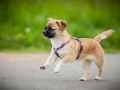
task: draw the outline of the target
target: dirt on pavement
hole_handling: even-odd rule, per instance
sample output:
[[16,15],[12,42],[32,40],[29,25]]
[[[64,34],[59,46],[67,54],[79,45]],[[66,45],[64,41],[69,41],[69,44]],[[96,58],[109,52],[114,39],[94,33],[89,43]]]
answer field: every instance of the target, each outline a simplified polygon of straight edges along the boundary
[[49,54],[44,53],[46,54],[42,53],[8,53],[0,52],[0,60],[4,60],[13,61],[24,61],[37,60],[44,60],[45,59],[46,60],[49,55]]

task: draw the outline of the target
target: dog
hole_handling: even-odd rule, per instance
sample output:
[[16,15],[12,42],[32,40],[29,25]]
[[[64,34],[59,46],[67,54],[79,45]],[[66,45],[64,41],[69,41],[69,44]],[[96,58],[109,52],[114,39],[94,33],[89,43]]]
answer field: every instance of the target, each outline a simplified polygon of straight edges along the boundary
[[91,63],[94,61],[97,66],[99,71],[98,72],[97,77],[96,75],[95,80],[101,80],[102,73],[103,69],[104,59],[104,51],[101,46],[100,43],[101,40],[106,38],[112,34],[112,33],[116,31],[111,29],[101,33],[94,38],[95,39],[85,38],[72,38],[70,34],[66,31],[66,25],[67,25],[65,20],[57,20],[52,18],[48,18],[48,22],[43,32],[43,36],[46,38],[49,38],[52,44],[52,46],[51,53],[47,60],[45,64],[41,66],[40,67],[41,70],[45,70],[47,68],[59,58],[61,59],[54,69],[54,73],[58,73],[63,65],[67,63],[79,60],[82,60],[82,64],[84,71],[84,75],[78,80],[82,81],[86,81],[89,73],[89,68]]

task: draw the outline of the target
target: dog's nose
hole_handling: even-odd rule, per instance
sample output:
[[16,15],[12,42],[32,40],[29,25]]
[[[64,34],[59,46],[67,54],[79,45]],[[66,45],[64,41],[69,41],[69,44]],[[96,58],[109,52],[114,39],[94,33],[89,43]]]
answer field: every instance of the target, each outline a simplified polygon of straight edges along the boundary
[[45,31],[42,33],[45,34]]

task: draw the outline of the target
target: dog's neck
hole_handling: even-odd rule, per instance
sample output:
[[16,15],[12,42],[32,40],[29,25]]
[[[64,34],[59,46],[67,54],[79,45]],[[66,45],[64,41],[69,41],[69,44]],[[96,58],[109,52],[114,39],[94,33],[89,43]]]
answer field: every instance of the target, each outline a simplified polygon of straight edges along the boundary
[[62,31],[61,35],[57,36],[54,38],[50,39],[52,44],[52,47],[57,48],[61,46],[62,44],[67,42],[71,37],[71,35],[65,30],[63,31]]

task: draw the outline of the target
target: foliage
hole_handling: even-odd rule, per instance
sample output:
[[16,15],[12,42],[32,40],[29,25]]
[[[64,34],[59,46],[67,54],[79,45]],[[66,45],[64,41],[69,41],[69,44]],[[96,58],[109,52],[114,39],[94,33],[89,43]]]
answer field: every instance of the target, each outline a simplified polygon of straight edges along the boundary
[[111,36],[105,40],[104,39],[101,43],[103,47],[107,51],[109,51],[109,49],[115,50],[120,51],[120,19],[119,14],[120,16],[120,10],[119,1],[103,0],[56,0],[58,1],[52,0],[1,0],[0,3],[0,50],[3,51],[10,50],[14,50],[18,51],[22,49],[25,50],[32,48],[36,50],[43,51],[50,50],[51,45],[49,40],[48,39],[44,39],[42,35],[42,32],[47,22],[47,18],[50,17],[58,19],[62,19],[67,21],[67,31],[73,36],[82,38],[83,37],[93,38],[98,34],[104,31],[109,29],[113,29],[117,31]]

